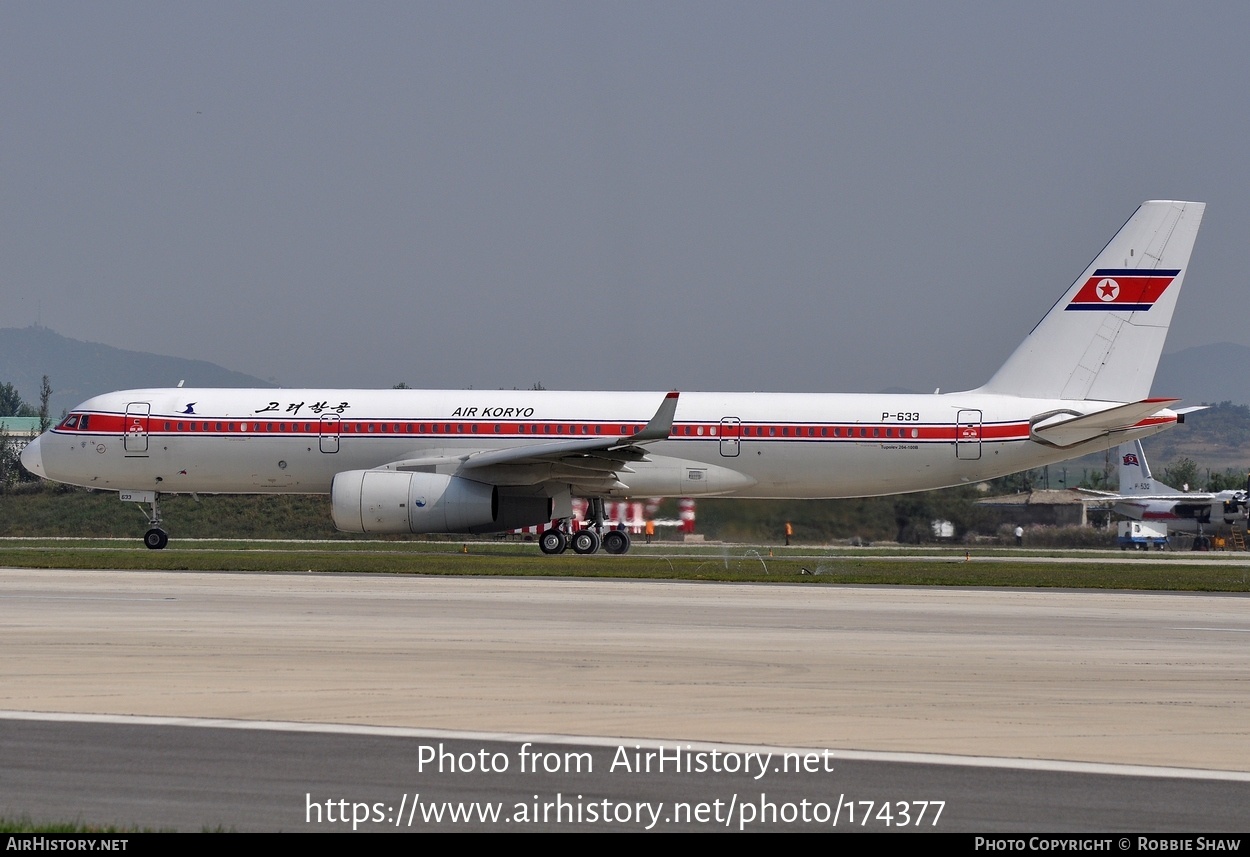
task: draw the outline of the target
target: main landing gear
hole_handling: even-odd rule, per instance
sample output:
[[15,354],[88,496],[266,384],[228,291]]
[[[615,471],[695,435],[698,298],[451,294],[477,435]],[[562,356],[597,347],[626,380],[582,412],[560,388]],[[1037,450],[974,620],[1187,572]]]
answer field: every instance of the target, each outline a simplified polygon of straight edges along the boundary
[[551,555],[561,554],[571,547],[576,554],[587,555],[597,553],[601,548],[609,554],[620,555],[627,553],[632,543],[629,534],[623,530],[610,530],[601,536],[592,529],[582,529],[572,534],[567,534],[558,528],[554,527],[543,532],[539,538],[539,547],[544,554]]
[[544,554],[553,555],[564,553],[570,546],[576,554],[587,555],[597,553],[601,548],[609,554],[620,555],[627,553],[631,545],[631,538],[625,529],[615,529],[602,533],[604,518],[604,504],[602,498],[595,498],[590,501],[591,521],[589,526],[571,534],[565,531],[568,521],[562,521],[542,533],[539,538],[539,547]]

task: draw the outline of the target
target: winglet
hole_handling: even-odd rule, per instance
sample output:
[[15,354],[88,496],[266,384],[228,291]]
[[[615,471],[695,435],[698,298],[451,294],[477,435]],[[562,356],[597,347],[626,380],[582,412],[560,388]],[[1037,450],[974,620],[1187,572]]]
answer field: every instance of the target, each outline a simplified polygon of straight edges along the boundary
[[655,414],[642,430],[628,438],[628,442],[635,442],[667,439],[671,435],[679,394],[678,390],[668,392]]

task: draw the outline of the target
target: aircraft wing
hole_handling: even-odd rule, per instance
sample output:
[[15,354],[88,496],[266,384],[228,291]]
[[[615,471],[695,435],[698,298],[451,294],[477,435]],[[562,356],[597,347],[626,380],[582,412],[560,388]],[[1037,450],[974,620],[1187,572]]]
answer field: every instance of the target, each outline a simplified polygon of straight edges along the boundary
[[[463,458],[464,469],[475,469],[493,465],[542,461],[548,461],[570,455],[586,455],[592,453],[616,453],[621,460],[638,460],[641,451],[633,445],[668,438],[671,433],[679,394],[675,391],[667,394],[656,413],[642,430],[632,435],[606,438],[598,437],[561,441],[508,449],[471,453]],[[609,456],[600,460],[607,460],[614,457]]]
[[454,472],[476,480],[505,485],[531,485],[553,481],[570,484],[590,494],[624,486],[618,474],[631,472],[628,463],[646,460],[645,443],[668,438],[671,434],[679,393],[674,391],[667,394],[650,421],[639,431],[630,435],[596,436],[530,444],[500,449],[453,452],[391,462],[378,468],[382,470]]
[[1085,493],[1093,494],[1102,499],[1121,501],[1166,501],[1184,505],[1192,503],[1208,503],[1232,498],[1210,493],[1197,492],[1153,495],[1134,494],[1128,495],[1097,491],[1090,489],[1077,489]]

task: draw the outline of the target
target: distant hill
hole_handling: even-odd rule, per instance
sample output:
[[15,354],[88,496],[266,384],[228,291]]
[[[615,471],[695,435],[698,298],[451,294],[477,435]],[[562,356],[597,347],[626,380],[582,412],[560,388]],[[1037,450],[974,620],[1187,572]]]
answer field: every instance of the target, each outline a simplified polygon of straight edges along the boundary
[[1208,403],[1231,402],[1237,404],[1250,404],[1250,374],[1243,374],[1241,370],[1250,366],[1250,347],[1231,343],[1218,343],[1210,345],[1197,346],[1162,355],[1152,387],[1152,395],[1183,397],[1182,407]]
[[105,345],[74,340],[41,326],[0,329],[0,382],[12,383],[28,404],[37,408],[42,375],[48,375],[53,389],[49,410],[53,419],[91,396],[116,390],[150,387],[170,387],[185,379],[187,386],[226,387],[274,387],[272,383],[207,362],[126,350]]
[[1201,471],[1210,470],[1219,474],[1230,469],[1244,476],[1250,466],[1250,407],[1225,401],[1208,409],[1188,415],[1184,424],[1142,441],[1154,476],[1161,476],[1164,467],[1172,464],[1181,458],[1189,458],[1199,465]]

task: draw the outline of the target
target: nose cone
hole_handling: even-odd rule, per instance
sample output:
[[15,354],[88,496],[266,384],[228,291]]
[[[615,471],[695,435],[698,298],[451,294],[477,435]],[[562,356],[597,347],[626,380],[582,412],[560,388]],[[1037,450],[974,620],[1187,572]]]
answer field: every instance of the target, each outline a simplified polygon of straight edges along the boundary
[[41,447],[42,435],[30,441],[20,454],[21,463],[26,470],[43,478],[47,478],[43,465]]

